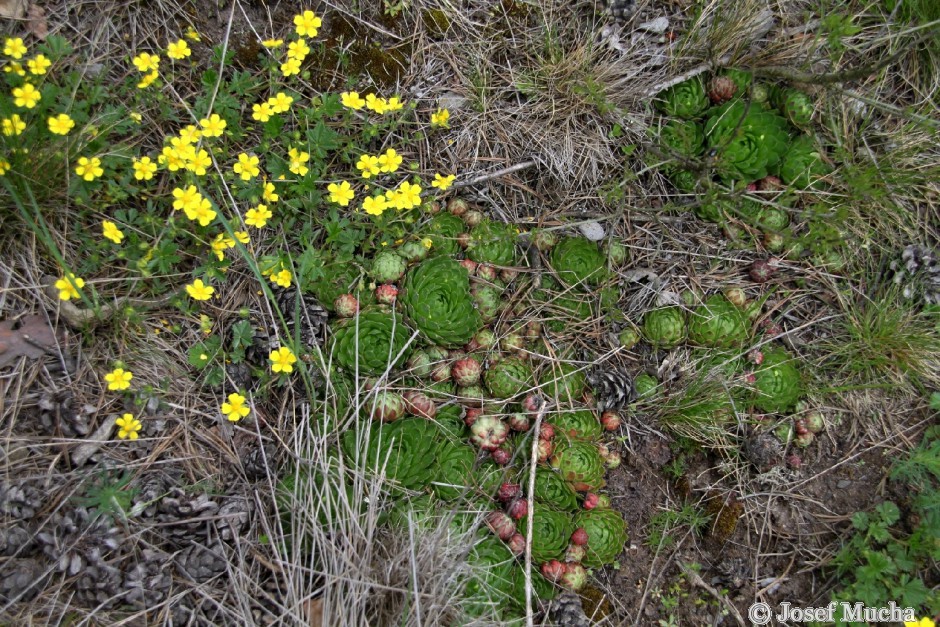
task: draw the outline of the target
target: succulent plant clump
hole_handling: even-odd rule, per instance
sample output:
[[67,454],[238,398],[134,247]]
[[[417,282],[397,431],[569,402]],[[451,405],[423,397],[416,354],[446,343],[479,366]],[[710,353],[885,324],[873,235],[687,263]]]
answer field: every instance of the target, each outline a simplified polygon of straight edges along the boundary
[[689,316],[689,340],[701,346],[720,348],[729,348],[742,345],[747,339],[748,333],[748,326],[747,321],[741,309],[729,301],[724,295],[717,294],[708,298],[705,303],[694,309]]
[[682,308],[675,306],[669,306],[646,312],[643,323],[643,330],[645,338],[653,345],[662,348],[672,348],[686,339],[687,331],[685,313]]
[[704,149],[704,130],[702,125],[696,121],[672,119],[662,126],[659,132],[660,143],[665,148],[674,152],[679,156],[691,159],[701,155]]
[[596,444],[588,441],[560,438],[556,443],[556,449],[554,454],[551,458],[551,464],[560,474],[576,491],[586,491],[597,490],[605,485],[604,474],[605,474],[604,461],[599,452]]
[[773,103],[777,108],[781,115],[788,119],[792,125],[798,128],[806,128],[811,126],[814,107],[813,102],[807,94],[792,88],[778,89],[774,94]]
[[478,263],[487,263],[499,266],[507,266],[514,265],[515,259],[515,250],[516,230],[512,225],[484,220],[471,229],[469,244],[467,250],[468,257]]
[[358,367],[360,373],[375,375],[380,374],[390,366],[394,368],[406,361],[410,354],[408,346],[411,332],[397,314],[378,310],[363,311],[358,317],[337,320],[332,327],[333,335],[333,350],[337,364],[351,371]]
[[655,377],[646,373],[641,373],[634,378],[634,385],[637,397],[641,399],[650,397],[656,393],[659,383]]
[[560,411],[551,416],[552,423],[558,433],[570,438],[587,439],[596,439],[602,435],[604,429],[593,411],[585,409],[572,410]]
[[484,377],[487,388],[494,397],[500,399],[510,399],[528,390],[531,385],[532,377],[532,370],[528,363],[518,358],[507,358],[490,366],[485,373]]
[[549,468],[541,466],[536,469],[536,479],[534,495],[536,501],[548,504],[555,509],[569,511],[576,511],[579,506],[576,492],[557,472]]
[[474,306],[470,291],[468,274],[457,261],[444,257],[434,257],[423,262],[411,269],[406,276],[398,299],[406,315],[425,338],[432,343],[446,347],[457,347],[467,343],[480,327],[480,315]]
[[717,151],[716,162],[717,173],[725,181],[752,181],[776,172],[779,163],[787,149],[789,132],[786,120],[774,113],[749,106],[738,98],[710,111],[705,126],[706,144],[708,149]]
[[593,568],[601,567],[607,564],[613,563],[623,550],[628,539],[626,522],[618,511],[608,508],[597,507],[590,510],[583,510],[575,517],[575,524],[577,528],[583,528],[588,537],[587,550],[583,565]]
[[821,150],[812,138],[807,136],[801,136],[793,141],[784,155],[780,167],[780,176],[786,184],[798,189],[806,189],[817,185],[821,179],[832,170],[823,159]]
[[606,261],[597,244],[583,237],[567,237],[560,242],[552,249],[551,258],[552,266],[559,278],[568,285],[595,286],[601,283],[607,277]]
[[576,364],[566,361],[562,361],[545,368],[540,377],[540,386],[543,393],[559,402],[568,402],[579,399],[584,390],[586,383],[586,376],[583,370]]
[[[563,559],[571,535],[575,528],[571,514],[567,512],[556,510],[546,505],[537,504],[531,516],[533,524],[532,545],[532,557],[535,562],[540,564],[555,559]],[[527,529],[528,516],[519,522],[520,529]]]
[[712,103],[718,105],[722,104],[732,99],[738,90],[738,86],[732,78],[727,76],[714,76],[709,83],[708,96]]
[[364,443],[364,434],[353,429],[344,433],[341,439],[342,448],[348,459],[359,460],[361,466],[376,474],[383,474],[406,489],[419,489],[428,485],[433,479],[435,462],[442,435],[440,429],[434,422],[418,418],[406,418],[389,423],[375,423],[369,434],[368,444]]
[[433,256],[452,256],[458,251],[459,247],[457,239],[460,234],[464,232],[465,226],[462,220],[454,214],[441,212],[430,218],[425,230],[426,236],[432,243],[429,253]]
[[385,250],[376,254],[372,262],[371,275],[374,280],[379,283],[393,283],[399,280],[404,274],[407,268],[407,262],[396,252]]
[[697,117],[709,107],[709,101],[704,84],[701,77],[694,77],[666,89],[658,95],[656,105],[659,110],[668,115],[685,119],[691,119]]
[[802,376],[796,365],[796,361],[784,348],[776,347],[764,351],[764,356],[761,367],[754,371],[754,385],[755,391],[754,404],[760,411],[768,413],[781,413],[791,410],[803,395]]

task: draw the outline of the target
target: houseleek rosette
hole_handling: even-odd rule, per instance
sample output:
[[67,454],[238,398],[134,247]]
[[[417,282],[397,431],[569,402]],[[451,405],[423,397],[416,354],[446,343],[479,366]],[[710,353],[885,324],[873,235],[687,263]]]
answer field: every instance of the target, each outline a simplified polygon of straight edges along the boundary
[[556,431],[570,438],[589,439],[597,439],[602,435],[603,427],[593,411],[585,409],[577,410],[563,410],[548,417],[547,420],[555,427]]
[[783,157],[780,167],[780,175],[784,183],[798,189],[808,188],[818,183],[819,179],[829,173],[830,169],[822,157],[822,152],[810,136],[801,136],[794,140]]
[[551,265],[560,279],[570,285],[595,286],[602,282],[607,276],[605,255],[599,250],[597,244],[582,237],[566,237],[554,247],[551,254]]
[[807,94],[792,88],[785,88],[774,91],[774,100],[773,104],[777,108],[781,115],[788,119],[792,125],[801,128],[811,127],[814,108],[813,102]]
[[440,431],[434,422],[419,418],[409,418],[390,423],[373,423],[369,437],[368,445],[363,448],[364,434],[352,428],[343,434],[342,441],[343,450],[352,464],[358,461],[360,468],[376,474],[382,474],[406,489],[422,489],[432,481],[441,435]]
[[474,305],[470,292],[469,274],[456,260],[446,257],[434,257],[423,262],[411,269],[406,276],[399,297],[404,313],[429,343],[447,347],[455,347],[465,345],[481,326],[480,316]]
[[755,391],[754,404],[760,411],[768,413],[782,413],[791,410],[803,394],[802,379],[801,374],[796,365],[795,359],[783,348],[773,348],[764,352],[764,359],[760,368],[754,372],[755,382]]
[[499,467],[492,463],[485,462],[475,469],[478,450],[465,444],[448,440],[441,443],[433,470],[432,487],[439,497],[446,500],[453,500],[465,495],[471,496],[478,494],[489,496],[497,489],[501,481]]
[[382,374],[391,363],[391,367],[397,367],[408,358],[410,350],[405,348],[412,334],[400,316],[393,313],[374,309],[360,313],[358,317],[337,320],[332,327],[334,358],[339,365],[350,370],[354,370],[358,361],[359,371],[366,374]]
[[[537,503],[532,518],[533,527],[532,540],[532,558],[535,563],[540,564],[555,559],[562,559],[569,542],[571,535],[575,528],[572,517],[570,513],[554,509],[544,504]],[[526,530],[529,516],[520,519],[519,528]]]
[[595,568],[613,563],[623,550],[628,539],[626,522],[619,512],[608,508],[597,508],[581,511],[575,520],[575,524],[578,528],[582,528],[586,531],[588,539],[586,555],[582,561],[585,566]]
[[540,386],[544,394],[562,403],[579,399],[583,392],[586,384],[586,377],[583,370],[577,365],[569,362],[559,362],[544,369],[540,377]]
[[709,102],[704,83],[701,77],[694,77],[671,87],[658,94],[656,104],[658,109],[668,115],[685,119],[691,119],[697,117],[707,109]]
[[753,181],[777,171],[777,167],[787,148],[789,140],[788,125],[785,119],[775,113],[750,106],[739,98],[709,111],[705,126],[706,144],[708,149],[715,152],[717,174],[724,180]]
[[493,396],[499,399],[510,399],[528,390],[531,385],[532,371],[528,363],[518,358],[506,358],[490,366],[484,376],[486,387]]
[[649,311],[645,315],[643,325],[643,333],[648,342],[660,348],[672,348],[686,339],[687,331],[685,313],[681,307],[675,306],[669,306]]
[[570,511],[576,511],[579,507],[577,495],[571,486],[555,471],[539,465],[536,470],[535,491],[535,500],[559,510]]
[[472,260],[478,263],[487,263],[500,266],[510,266],[515,264],[515,243],[517,234],[515,229],[512,225],[484,220],[470,231],[470,240],[467,250],[467,256]]
[[562,478],[569,482],[576,491],[594,491],[604,486],[605,465],[596,444],[587,441],[558,437],[555,441],[556,450],[550,461],[552,466],[557,469]]
[[702,153],[704,145],[704,130],[700,123],[689,120],[671,120],[662,126],[659,133],[660,144],[665,150],[686,158],[693,158],[698,156]]
[[747,321],[741,309],[733,304],[723,295],[717,294],[708,298],[705,303],[693,309],[689,317],[689,340],[701,346],[717,348],[729,348],[743,344],[747,340],[748,332]]
[[431,218],[425,228],[425,233],[432,243],[430,255],[443,255],[448,256],[453,255],[458,251],[459,247],[457,240],[458,236],[465,231],[465,225],[460,218],[450,213],[442,212]]

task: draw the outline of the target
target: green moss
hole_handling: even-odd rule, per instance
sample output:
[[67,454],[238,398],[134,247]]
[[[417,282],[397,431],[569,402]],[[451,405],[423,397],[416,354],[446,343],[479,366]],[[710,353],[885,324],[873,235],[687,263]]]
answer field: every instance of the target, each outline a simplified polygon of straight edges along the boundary
[[443,37],[450,28],[451,22],[447,15],[443,10],[437,9],[424,9],[421,14],[422,23],[430,35],[434,37]]

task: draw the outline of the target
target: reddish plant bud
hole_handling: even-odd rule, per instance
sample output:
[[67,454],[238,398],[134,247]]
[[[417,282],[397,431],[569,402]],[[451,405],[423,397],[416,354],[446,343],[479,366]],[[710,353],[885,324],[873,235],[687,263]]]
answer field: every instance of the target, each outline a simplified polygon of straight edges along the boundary
[[770,280],[776,272],[776,267],[768,260],[755,260],[751,265],[749,271],[749,275],[752,280],[757,283],[764,283]]
[[455,216],[461,216],[469,210],[469,204],[464,200],[460,198],[451,198],[447,205],[447,210]]
[[467,426],[472,427],[478,418],[483,415],[483,409],[478,407],[470,407],[466,409],[464,421]]
[[525,537],[519,533],[515,533],[507,542],[507,546],[514,555],[522,555],[525,553],[526,545]]
[[480,263],[476,269],[476,276],[486,281],[494,281],[497,277],[497,271],[495,267],[487,263]]
[[437,410],[436,404],[428,397],[424,394],[416,390],[409,390],[403,394],[407,411],[414,416],[428,419],[432,419],[436,416]]
[[599,501],[599,496],[594,493],[587,493],[584,498],[583,504],[583,508],[587,510],[595,509],[598,505]]
[[604,509],[611,508],[611,503],[610,498],[607,494],[598,495],[597,502],[597,508]]
[[524,331],[524,335],[527,340],[534,341],[538,339],[541,335],[542,330],[542,326],[541,322],[533,320],[527,323]]
[[492,458],[495,463],[501,466],[504,466],[509,464],[511,460],[512,456],[511,452],[505,448],[501,447],[494,450],[490,453]]
[[470,259],[465,259],[460,261],[460,265],[464,267],[468,272],[471,276],[475,274],[477,269],[478,264]]
[[758,349],[753,349],[747,353],[747,358],[750,363],[757,365],[761,365],[764,360],[764,356],[763,352]]
[[505,268],[499,271],[499,275],[500,279],[507,284],[510,283],[516,279],[519,273],[516,269]]
[[487,451],[494,451],[500,447],[506,439],[509,430],[507,425],[494,416],[480,416],[471,427],[471,441],[480,448]]
[[758,187],[756,182],[753,182],[746,185],[746,192],[753,192],[757,191]]
[[794,453],[786,457],[786,465],[792,469],[797,469],[801,467],[803,462],[801,457],[798,454]]
[[565,556],[565,562],[580,562],[585,559],[587,550],[586,547],[574,544],[569,544]]
[[398,293],[398,289],[396,286],[389,284],[384,284],[376,287],[375,294],[376,300],[380,303],[390,305],[396,301]]
[[556,582],[560,581],[566,571],[566,565],[558,560],[550,560],[550,561],[543,563],[541,567],[541,571],[543,576],[551,581]]
[[555,435],[555,429],[553,425],[549,423],[542,423],[539,433],[539,437],[541,440],[545,440],[549,441],[554,439]]
[[747,373],[744,375],[744,379],[745,383],[750,384],[754,384],[756,381],[756,377],[754,373]]
[[543,463],[547,461],[551,457],[553,450],[553,446],[552,442],[548,440],[540,439],[538,442],[538,462]]
[[439,363],[434,365],[431,372],[431,379],[436,382],[443,382],[449,380],[451,377],[451,365],[448,363]]
[[794,430],[798,436],[804,435],[810,432],[806,424],[805,420],[801,418],[796,420],[794,424]]
[[355,296],[351,294],[342,294],[334,302],[334,310],[339,317],[350,318],[355,316],[359,310],[359,303]]
[[588,580],[588,575],[586,569],[579,563],[574,562],[566,564],[566,569],[559,582],[562,586],[576,592],[584,588]]
[[451,375],[456,383],[461,386],[471,386],[476,385],[480,382],[480,378],[482,371],[482,367],[479,361],[471,357],[459,360],[454,363],[451,369]]
[[571,542],[576,545],[582,546],[587,545],[589,540],[588,535],[585,529],[582,527],[574,531],[571,537]]
[[622,462],[622,458],[619,452],[614,451],[610,451],[608,455],[604,456],[604,461],[607,468],[611,470],[618,468]]
[[805,423],[808,430],[813,434],[817,434],[825,430],[825,417],[820,411],[813,411],[805,417]]
[[457,236],[456,240],[458,244],[462,249],[466,249],[470,245],[471,241],[471,235],[468,233],[461,233]]
[[759,191],[782,191],[785,187],[782,180],[778,177],[773,175],[769,175],[757,181],[757,187]]
[[467,226],[474,227],[478,225],[482,222],[484,217],[482,212],[475,210],[468,210],[462,217],[462,218]]
[[528,514],[529,509],[528,504],[528,500],[524,499],[519,499],[512,502],[509,506],[508,513],[511,518],[515,520],[519,520]]
[[815,438],[814,434],[808,431],[803,434],[798,434],[794,441],[795,445],[800,448],[805,448],[811,445]]
[[610,431],[615,431],[620,428],[622,421],[618,413],[611,411],[607,411],[601,414],[601,423],[605,430]]
[[441,203],[438,201],[433,201],[426,205],[428,212],[433,215],[439,213],[441,210]]
[[532,413],[537,413],[544,403],[543,398],[537,394],[530,394],[526,396],[522,402],[522,407],[524,411]]
[[738,307],[742,308],[745,306],[747,299],[746,295],[743,289],[737,288],[729,288],[724,291],[724,294],[728,301]]
[[500,485],[496,497],[498,500],[504,503],[508,503],[518,497],[522,492],[521,485],[519,484],[506,482]]
[[486,519],[486,524],[489,529],[502,540],[507,541],[516,533],[516,526],[512,519],[506,513],[499,511],[492,511],[487,514]]
[[509,426],[513,431],[522,432],[528,431],[531,426],[527,415],[522,413],[513,413],[508,420]]

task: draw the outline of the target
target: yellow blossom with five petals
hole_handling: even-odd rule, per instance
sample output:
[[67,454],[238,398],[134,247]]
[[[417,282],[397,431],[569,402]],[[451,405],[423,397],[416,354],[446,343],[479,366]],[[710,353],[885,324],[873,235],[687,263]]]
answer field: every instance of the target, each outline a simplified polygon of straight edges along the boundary
[[271,368],[274,373],[289,373],[293,371],[293,365],[298,360],[290,348],[282,346],[270,353],[269,359],[271,363]]
[[363,98],[361,98],[358,92],[353,91],[351,92],[344,92],[340,94],[342,105],[353,110],[360,110],[365,106],[366,102]]
[[103,220],[102,223],[103,236],[116,244],[121,244],[125,236],[121,230],[117,226],[113,221]]
[[455,175],[452,174],[444,176],[440,174],[435,174],[434,182],[433,180],[430,186],[437,188],[442,191],[444,191],[451,187],[455,179]]
[[386,152],[378,157],[378,161],[381,172],[386,173],[395,172],[403,161],[403,157],[398,154],[395,149],[389,148]]
[[137,440],[139,436],[139,432],[142,428],[141,422],[134,417],[132,413],[125,413],[120,417],[116,419],[115,424],[119,429],[117,435],[119,439],[124,439]]
[[151,54],[147,52],[142,52],[133,58],[132,62],[140,73],[154,72],[158,71],[160,60],[159,56]]
[[31,83],[25,83],[23,86],[14,88],[12,91],[15,106],[30,109],[34,107],[41,99],[41,94]]
[[128,389],[130,386],[130,382],[133,377],[133,373],[122,368],[116,368],[106,374],[104,378],[107,383],[107,389],[111,391],[120,391]]
[[74,128],[75,123],[69,115],[65,113],[61,113],[55,116],[50,116],[47,121],[48,127],[53,134],[62,135],[66,135]]
[[448,128],[449,124],[450,112],[446,109],[439,109],[431,115],[431,125],[434,127],[439,127]]
[[186,285],[185,289],[188,295],[195,300],[200,301],[205,301],[210,299],[214,293],[214,288],[205,284],[201,279],[196,279],[190,284]]
[[307,10],[300,14],[293,17],[293,22],[296,28],[296,33],[302,37],[315,37],[322,24],[322,20],[313,11]]
[[348,206],[350,202],[354,197],[354,192],[348,181],[341,181],[339,184],[335,183],[330,183],[327,188],[330,195],[329,199],[343,207]]
[[4,43],[3,54],[11,57],[14,59],[20,59],[28,52],[28,48],[24,43],[23,39],[19,37],[13,38],[6,38]]
[[246,403],[246,398],[238,393],[233,393],[228,395],[228,401],[221,404],[221,413],[226,416],[229,421],[236,422],[250,414],[250,408]]
[[200,126],[202,129],[202,135],[205,137],[217,137],[222,135],[224,130],[227,126],[227,122],[214,112],[212,115],[199,121]]
[[379,216],[384,212],[387,207],[387,202],[384,195],[379,195],[377,196],[370,196],[365,199],[362,206],[366,213],[370,215]]
[[181,60],[190,56],[191,52],[190,48],[185,40],[180,39],[174,42],[169,43],[167,50],[167,56],[174,60]]
[[361,171],[361,176],[366,179],[379,174],[381,170],[378,157],[365,154],[360,157],[355,166]]
[[0,123],[0,127],[4,136],[19,136],[26,127],[26,124],[19,115],[14,113],[8,118],[4,118]]
[[233,165],[233,171],[240,176],[241,180],[248,181],[259,174],[260,170],[258,166],[259,162],[259,158],[254,155],[249,155],[246,153],[240,153],[238,156],[238,162]]
[[67,301],[73,298],[78,299],[80,296],[78,290],[84,288],[85,282],[82,278],[76,277],[73,273],[69,273],[62,277],[55,282],[54,287],[59,290],[59,299]]
[[86,157],[80,157],[77,165],[75,169],[76,174],[81,177],[86,181],[93,181],[94,179],[103,175],[104,171],[101,167],[101,160],[97,157],[91,157],[90,159]]
[[245,215],[245,224],[259,229],[264,227],[273,214],[264,204],[260,204],[256,207],[248,210]]
[[44,54],[40,54],[27,61],[27,66],[31,74],[36,75],[45,75],[52,63]]

